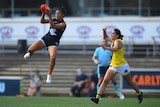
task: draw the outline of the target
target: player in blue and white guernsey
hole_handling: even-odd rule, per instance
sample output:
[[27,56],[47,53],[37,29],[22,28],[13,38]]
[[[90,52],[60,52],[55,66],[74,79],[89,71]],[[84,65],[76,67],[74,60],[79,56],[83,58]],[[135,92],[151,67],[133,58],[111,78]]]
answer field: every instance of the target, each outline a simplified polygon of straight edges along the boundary
[[[57,47],[59,46],[60,40],[62,36],[62,35],[66,28],[66,24],[63,18],[64,18],[65,12],[64,8],[60,8],[56,10],[55,14],[55,18],[52,18],[52,13],[51,9],[45,13],[43,11],[42,13],[40,22],[44,24],[44,23],[48,23],[50,24],[50,28],[48,32],[49,33],[47,33],[39,40],[38,40],[31,45],[28,49],[28,52],[24,55],[24,59],[25,59],[33,55],[35,51],[40,50],[46,47],[48,48],[48,50],[50,58],[49,68],[46,81],[47,83],[51,83],[51,76],[55,65],[55,61],[57,52]],[[48,17],[47,19],[45,16],[46,14]]]

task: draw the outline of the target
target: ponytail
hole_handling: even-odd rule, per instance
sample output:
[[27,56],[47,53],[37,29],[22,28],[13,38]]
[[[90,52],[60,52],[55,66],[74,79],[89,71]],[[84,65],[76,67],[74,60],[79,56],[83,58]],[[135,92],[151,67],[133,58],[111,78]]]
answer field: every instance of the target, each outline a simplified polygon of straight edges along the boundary
[[118,29],[114,29],[114,31],[115,31],[117,35],[119,35],[118,39],[124,40],[123,39],[124,36],[122,35],[120,30]]

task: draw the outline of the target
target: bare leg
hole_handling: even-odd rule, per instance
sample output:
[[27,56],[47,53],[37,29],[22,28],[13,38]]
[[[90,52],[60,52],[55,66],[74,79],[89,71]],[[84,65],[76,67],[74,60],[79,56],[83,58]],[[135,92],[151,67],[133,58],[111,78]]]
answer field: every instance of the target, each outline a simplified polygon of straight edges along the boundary
[[91,99],[94,103],[98,104],[99,100],[100,99],[102,95],[105,90],[106,87],[109,82],[109,81],[113,79],[117,73],[114,71],[110,69],[108,69],[101,84],[97,94],[95,98],[91,98]]
[[55,46],[51,46],[47,48],[49,49],[48,50],[50,58],[49,68],[48,73],[50,76],[52,74],[55,64],[56,57],[57,51],[57,47]]
[[103,80],[103,77],[99,77],[101,78],[98,78],[97,90],[99,90],[99,88]]
[[114,79],[116,78],[112,78],[111,80],[112,84],[117,84],[116,80]]
[[98,80],[98,85],[100,85],[102,83],[103,79],[103,77],[100,77]]
[[35,92],[36,92],[36,88],[29,88],[27,95],[30,96],[34,96]]
[[114,78],[114,77],[117,73],[114,71],[110,69],[108,69],[102,82],[102,84],[101,84],[97,94],[100,95],[102,95],[105,90],[106,87],[110,80]]
[[116,92],[116,93],[122,101],[125,97],[121,92],[115,78],[111,78],[113,79],[111,80],[114,88]]
[[131,86],[136,92],[138,96],[138,103],[141,103],[143,100],[143,93],[141,92],[140,91],[136,83],[131,80],[131,76],[130,73],[124,76],[123,77],[129,86]]
[[35,51],[43,49],[45,46],[42,42],[43,41],[39,40],[35,42],[28,48],[28,52],[30,52],[30,56],[32,56]]
[[140,92],[138,87],[136,83],[131,80],[131,76],[130,73],[124,76],[123,77],[129,86],[130,86],[135,90],[138,95],[139,93]]

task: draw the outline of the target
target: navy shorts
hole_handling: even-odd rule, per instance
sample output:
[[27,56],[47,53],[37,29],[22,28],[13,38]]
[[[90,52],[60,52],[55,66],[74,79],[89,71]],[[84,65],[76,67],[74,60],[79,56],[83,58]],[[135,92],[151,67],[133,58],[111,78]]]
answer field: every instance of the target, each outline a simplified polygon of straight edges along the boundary
[[109,67],[108,65],[108,67],[102,66],[100,66],[99,69],[99,73],[100,77],[104,77],[104,76],[106,72]]
[[53,45],[57,47],[59,46],[59,41],[57,41],[55,36],[54,35],[50,35],[49,31],[48,33],[44,35],[41,39],[41,40],[46,47],[50,46],[54,46]]

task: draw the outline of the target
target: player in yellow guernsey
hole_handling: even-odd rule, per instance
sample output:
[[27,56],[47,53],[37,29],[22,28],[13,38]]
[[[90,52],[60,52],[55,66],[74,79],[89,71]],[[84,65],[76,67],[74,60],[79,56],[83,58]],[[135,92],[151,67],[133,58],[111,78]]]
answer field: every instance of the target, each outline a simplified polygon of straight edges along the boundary
[[112,56],[111,65],[115,67],[119,67],[127,63],[126,59],[124,57],[124,45],[122,40],[120,39],[116,39],[118,40],[112,41],[113,46],[114,44],[114,42],[120,42],[121,45],[122,43],[122,47],[116,51],[112,51],[113,55]]
[[105,90],[106,87],[111,79],[118,73],[122,75],[124,79],[127,83],[130,86],[136,91],[138,98],[138,103],[141,103],[143,99],[143,95],[141,91],[139,89],[135,82],[134,83],[131,79],[130,68],[124,56],[124,50],[123,35],[121,35],[121,33],[119,29],[113,29],[111,33],[111,38],[109,37],[108,36],[106,32],[106,28],[103,28],[103,37],[107,40],[112,42],[112,46],[111,47],[103,46],[104,48],[112,51],[113,52],[111,61],[110,66],[107,71],[102,82],[98,91],[96,97],[91,98],[91,99],[94,103],[98,104],[99,100],[100,99],[102,95]]

